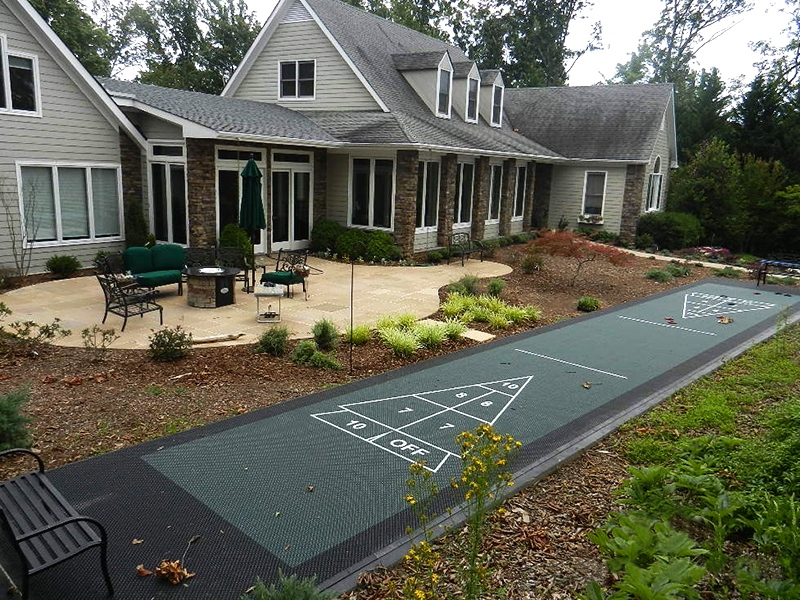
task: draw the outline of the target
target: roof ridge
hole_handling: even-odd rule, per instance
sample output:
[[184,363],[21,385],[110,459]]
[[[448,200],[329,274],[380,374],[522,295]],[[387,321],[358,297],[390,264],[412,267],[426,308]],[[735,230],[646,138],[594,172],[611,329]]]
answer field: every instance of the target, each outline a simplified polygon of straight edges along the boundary
[[544,89],[567,89],[590,88],[599,88],[603,89],[608,88],[633,87],[674,87],[674,84],[669,82],[665,83],[661,82],[648,82],[644,83],[622,84],[613,83],[607,84],[580,85],[542,86],[534,86],[507,88],[506,91],[520,91]]

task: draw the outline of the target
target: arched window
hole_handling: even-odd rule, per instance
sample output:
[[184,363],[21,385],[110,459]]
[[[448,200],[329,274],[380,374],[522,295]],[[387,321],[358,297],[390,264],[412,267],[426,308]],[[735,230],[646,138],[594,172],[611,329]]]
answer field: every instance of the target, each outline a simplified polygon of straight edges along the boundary
[[662,188],[663,176],[661,173],[661,159],[658,155],[654,162],[653,171],[649,176],[646,211],[658,211],[662,209]]

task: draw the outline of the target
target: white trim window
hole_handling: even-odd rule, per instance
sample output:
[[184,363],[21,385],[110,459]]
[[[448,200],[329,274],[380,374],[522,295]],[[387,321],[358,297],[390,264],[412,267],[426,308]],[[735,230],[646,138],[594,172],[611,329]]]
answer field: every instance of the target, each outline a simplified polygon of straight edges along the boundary
[[498,127],[502,126],[504,91],[504,86],[495,83],[492,88],[493,89],[492,96],[491,121],[492,126]]
[[653,172],[650,174],[648,183],[646,211],[659,211],[662,207],[662,196],[663,174],[661,174],[661,157],[657,156],[654,163]]
[[279,77],[279,99],[315,99],[316,60],[301,60],[299,61],[282,61],[278,63]]
[[186,245],[189,239],[188,197],[187,193],[185,148],[182,144],[170,143],[166,141],[155,141],[150,144],[149,161],[150,211],[150,228],[158,241]]
[[480,91],[480,80],[477,78],[469,76],[467,80],[465,105],[466,109],[465,122],[476,123],[478,122],[479,101]]
[[19,194],[19,205],[25,240],[39,246],[57,246],[123,240],[123,222],[121,176],[120,165],[100,164],[35,163],[17,163]]
[[451,114],[453,74],[453,70],[445,66],[439,66],[437,73],[437,102],[436,115],[445,118],[450,118]]
[[606,191],[607,177],[607,172],[603,171],[585,171],[585,177],[583,195],[582,216],[602,216]]
[[437,229],[438,220],[440,163],[436,161],[420,161],[418,167],[418,180],[416,200],[416,230],[421,231],[429,231]]
[[6,35],[0,34],[0,113],[4,112],[21,115],[32,116],[41,116],[41,98],[38,59],[37,55],[8,49]]
[[490,193],[488,207],[488,212],[486,222],[490,224],[499,223],[500,208],[502,192],[503,169],[502,165],[491,165],[491,174]]
[[514,205],[512,215],[512,221],[518,221],[523,219],[525,204],[525,197],[527,181],[527,166],[517,166],[516,171],[515,193],[514,200]]
[[474,164],[465,162],[463,163],[458,163],[456,173],[456,192],[454,196],[454,211],[453,213],[454,227],[465,227],[471,225],[471,220],[474,190]]
[[394,159],[366,158],[352,157],[350,171],[350,196],[348,221],[351,226],[360,227],[391,230],[393,226],[395,171]]

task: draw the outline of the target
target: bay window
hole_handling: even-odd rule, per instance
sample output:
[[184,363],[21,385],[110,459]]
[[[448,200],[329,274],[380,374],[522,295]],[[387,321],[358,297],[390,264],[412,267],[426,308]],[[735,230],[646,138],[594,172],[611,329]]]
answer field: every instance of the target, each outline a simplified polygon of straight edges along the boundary
[[122,216],[119,185],[119,168],[115,166],[51,165],[24,165],[19,168],[20,176],[19,185],[26,239],[31,242],[78,243],[120,238],[122,229],[121,220]]
[[390,159],[353,158],[351,174],[350,225],[357,226],[391,229],[392,223],[394,188],[394,161]]

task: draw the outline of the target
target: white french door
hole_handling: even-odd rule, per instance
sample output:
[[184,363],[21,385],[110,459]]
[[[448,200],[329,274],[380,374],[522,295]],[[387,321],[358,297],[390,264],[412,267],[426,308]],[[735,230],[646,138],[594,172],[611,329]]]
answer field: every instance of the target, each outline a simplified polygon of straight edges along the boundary
[[313,220],[313,169],[310,163],[287,166],[283,166],[276,162],[273,167],[271,176],[272,224],[272,249],[302,249],[308,247]]

